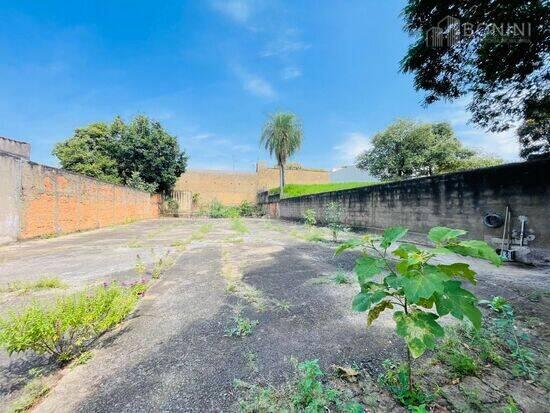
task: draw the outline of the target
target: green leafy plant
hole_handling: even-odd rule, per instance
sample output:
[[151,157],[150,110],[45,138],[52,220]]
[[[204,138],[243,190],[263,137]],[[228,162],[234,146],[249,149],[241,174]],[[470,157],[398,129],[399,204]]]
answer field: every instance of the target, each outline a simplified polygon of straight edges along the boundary
[[313,226],[316,225],[317,221],[316,216],[316,211],[313,209],[309,208],[304,211],[303,216],[304,221],[305,225],[309,226]]
[[223,206],[219,201],[215,200],[210,203],[208,214],[209,218],[232,218],[240,216],[240,212],[239,207]]
[[307,360],[297,365],[301,376],[300,380],[296,383],[296,390],[292,400],[294,406],[300,410],[313,412],[324,411],[325,407],[337,400],[339,393],[335,390],[324,386],[320,380],[324,375],[319,366],[318,360]]
[[233,337],[243,337],[251,335],[254,327],[259,323],[257,320],[251,320],[245,317],[240,316],[234,317],[234,326],[227,329],[225,331],[226,336]]
[[515,401],[512,396],[508,396],[506,404],[502,409],[502,413],[520,413],[520,409]]
[[338,241],[338,233],[347,229],[341,222],[342,219],[343,209],[341,204],[336,202],[330,202],[327,206],[325,212],[325,219],[326,223],[332,234],[333,239],[334,243]]
[[[435,248],[423,248],[407,243],[402,243],[391,252],[398,262],[390,258],[389,251],[393,244],[406,235],[408,229],[401,227],[392,227],[385,230],[381,237],[369,235],[345,242],[336,249],[336,255],[350,248],[362,248],[362,256],[356,260],[355,272],[361,289],[354,299],[351,307],[356,311],[368,312],[367,321],[369,325],[385,310],[399,308],[393,315],[397,334],[405,340],[407,347],[407,376],[409,391],[414,392],[412,373],[412,359],[420,357],[428,349],[434,349],[437,338],[444,337],[444,328],[439,324],[438,319],[449,314],[460,320],[468,319],[477,330],[481,325],[481,313],[477,306],[477,299],[472,293],[462,287],[461,278],[476,284],[475,272],[466,263],[438,264],[429,263],[433,258],[442,254],[452,253],[485,259],[496,265],[501,265],[501,260],[494,250],[485,242],[473,240],[459,240],[467,231],[436,226],[429,231],[428,238],[435,244]],[[374,282],[375,275],[383,279]]]
[[238,207],[238,210],[239,216],[244,217],[257,217],[261,215],[261,210],[257,205],[253,205],[249,202],[245,200],[244,199]]
[[164,200],[162,207],[163,211],[164,214],[168,215],[177,216],[179,211],[179,205],[177,201],[174,198],[170,197],[166,197]]
[[515,314],[512,305],[502,297],[496,296],[490,301],[484,300],[480,300],[480,304],[486,305],[496,313],[498,317],[494,324],[497,333],[504,341],[510,349],[512,357],[518,362],[513,367],[514,374],[518,376],[526,376],[530,379],[536,379],[537,371],[535,364],[533,352],[528,349],[523,343],[528,340],[528,335],[522,332],[518,332],[515,321]]
[[112,284],[68,296],[59,297],[53,305],[44,306],[35,301],[20,313],[10,312],[6,318],[0,320],[0,346],[4,347],[10,354],[31,350],[38,354],[48,354],[54,356],[59,362],[66,362],[78,355],[100,335],[123,320],[134,308],[137,303],[139,296],[134,287],[127,288],[117,284]]
[[346,272],[340,269],[335,272],[332,277],[332,281],[336,284],[349,284],[350,280]]
[[426,394],[418,385],[411,383],[409,373],[408,365],[404,363],[396,364],[391,360],[388,359],[383,362],[382,366],[384,370],[384,373],[380,374],[378,378],[379,384],[386,388],[401,403],[411,409],[416,406],[420,406],[432,401],[432,397]]

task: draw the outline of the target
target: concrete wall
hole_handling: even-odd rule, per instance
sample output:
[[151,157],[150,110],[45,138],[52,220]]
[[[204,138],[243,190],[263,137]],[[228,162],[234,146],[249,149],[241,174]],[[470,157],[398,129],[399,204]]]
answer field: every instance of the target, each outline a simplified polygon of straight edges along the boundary
[[[198,194],[198,205],[208,205],[215,199],[225,205],[237,205],[245,200],[252,203],[256,203],[256,196],[259,191],[279,186],[279,170],[275,168],[267,168],[259,166],[256,172],[213,171],[209,170],[188,170],[177,180],[174,191],[189,191],[194,194]],[[285,171],[286,183],[299,183],[303,184],[316,183],[329,183],[328,171],[304,169],[290,169]]]
[[527,243],[533,254],[538,250],[550,250],[550,159],[537,161],[504,165],[495,167],[415,179],[366,187],[280,200],[278,207],[280,217],[286,219],[301,219],[303,212],[308,208],[313,208],[321,219],[326,205],[332,201],[341,203],[344,209],[343,222],[350,226],[371,229],[381,229],[394,225],[402,225],[417,233],[427,233],[430,228],[436,226],[446,226],[468,230],[470,238],[490,240],[502,237],[503,228],[490,228],[481,223],[486,213],[497,213],[504,216],[507,204],[512,210],[512,228],[519,237],[520,223],[518,216],[523,215],[528,217],[526,234],[535,236],[534,240]]
[[18,141],[3,137],[0,137],[0,152],[5,152],[16,155],[22,157],[26,159],[30,159],[30,144],[23,142]]
[[159,197],[127,187],[105,183],[91,178],[59,169],[37,164],[16,156],[0,152],[0,243],[42,236],[56,235],[97,228],[143,219],[159,217]]

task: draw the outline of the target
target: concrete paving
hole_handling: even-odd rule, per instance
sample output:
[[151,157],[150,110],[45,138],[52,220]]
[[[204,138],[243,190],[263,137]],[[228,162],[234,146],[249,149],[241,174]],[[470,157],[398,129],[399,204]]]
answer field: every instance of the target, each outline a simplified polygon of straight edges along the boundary
[[[250,232],[237,233],[229,220],[208,220],[162,219],[46,240],[32,241],[0,248],[0,283],[49,275],[58,276],[71,285],[68,292],[106,279],[135,277],[136,255],[148,263],[172,248],[173,241],[187,239],[203,225],[211,222],[212,230],[201,240],[193,241],[179,256],[176,262],[148,292],[133,316],[118,329],[107,335],[93,352],[94,356],[87,364],[66,371],[52,391],[36,408],[36,412],[177,412],[238,411],[234,380],[275,384],[284,382],[292,371],[290,360],[319,359],[323,368],[336,364],[378,365],[387,358],[404,356],[402,342],[395,336],[391,314],[385,314],[372,326],[367,329],[364,315],[352,313],[350,304],[358,286],[314,282],[320,276],[332,274],[337,269],[352,270],[356,256],[353,252],[334,258],[332,244],[305,242],[291,235],[295,225],[286,223],[271,224],[259,219],[243,220]],[[531,311],[548,323],[547,299],[531,303],[528,310],[523,304],[535,293],[549,289],[549,271],[507,264],[499,269],[470,259],[479,274],[478,294],[484,299],[496,294],[505,296],[518,306],[518,312]],[[0,358],[2,397],[7,401],[27,377],[29,366],[39,361],[26,355],[8,359],[3,352]],[[237,313],[259,321],[251,336],[241,338],[227,337],[225,331]],[[0,311],[22,305],[30,299],[30,295],[2,294]],[[40,293],[41,299],[50,299],[59,290]],[[228,291],[228,285],[238,284],[237,290]]]

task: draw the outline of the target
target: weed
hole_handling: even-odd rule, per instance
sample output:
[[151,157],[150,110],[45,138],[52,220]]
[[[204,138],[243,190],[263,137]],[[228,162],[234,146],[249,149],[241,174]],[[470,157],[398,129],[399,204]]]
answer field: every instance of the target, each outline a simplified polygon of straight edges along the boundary
[[183,251],[184,250],[186,249],[188,242],[189,241],[180,240],[176,240],[171,243],[170,246],[178,249]]
[[244,242],[243,238],[237,237],[229,237],[225,239],[226,242],[235,244]]
[[525,376],[532,380],[536,378],[538,372],[535,364],[533,352],[522,344],[529,339],[526,333],[517,332],[517,327],[515,323],[515,314],[511,305],[503,297],[497,296],[490,301],[483,300],[479,303],[488,305],[498,316],[494,323],[494,328],[498,336],[505,342],[509,349],[511,356],[517,361],[512,368],[514,375],[519,376]]
[[77,367],[77,366],[86,364],[89,360],[91,360],[93,356],[92,352],[88,350],[83,352],[78,356],[75,358],[71,364],[71,369]]
[[141,248],[143,246],[142,242],[137,239],[135,239],[128,242],[128,248]]
[[449,366],[453,374],[459,377],[479,374],[480,368],[476,360],[465,351],[459,338],[456,334],[449,333],[440,345],[439,351],[437,355],[438,359]]
[[256,320],[251,320],[245,317],[239,316],[235,317],[234,320],[235,326],[225,329],[225,335],[229,337],[243,337],[251,335],[253,328],[260,322]]
[[251,372],[256,373],[258,372],[257,359],[257,358],[256,354],[252,352],[248,352],[247,354],[246,352],[247,367]]
[[10,413],[20,413],[28,411],[44,396],[51,390],[42,377],[37,377],[32,380],[26,384],[22,391],[22,395],[11,405],[8,411]]
[[316,217],[316,213],[315,209],[307,208],[303,214],[304,222],[307,226],[314,226],[317,222]]
[[331,278],[332,282],[336,284],[348,284],[351,282],[346,272],[340,269],[335,272]]
[[279,310],[284,311],[290,311],[290,309],[292,306],[288,301],[284,300],[274,300],[275,307]]
[[136,259],[135,270],[138,275],[141,276],[145,275],[147,268],[146,264],[142,260],[139,254],[136,257]]
[[170,251],[166,251],[164,255],[154,262],[152,272],[152,278],[157,279],[168,269],[174,264],[174,258]]
[[462,388],[461,387],[462,392],[466,397],[466,401],[468,402],[471,407],[473,407],[475,411],[480,412],[486,412],[488,411],[485,405],[480,399],[478,391],[476,389]]
[[502,413],[520,413],[519,407],[515,401],[512,396],[509,396],[505,405],[502,410]]
[[355,413],[361,413],[365,411],[362,405],[352,400],[345,398],[343,394],[323,383],[324,372],[320,369],[318,360],[309,360],[299,363],[293,360],[296,372],[293,380],[289,384],[276,388],[272,386],[261,387],[237,381],[235,387],[248,389],[245,396],[239,400],[241,411],[246,413],[265,412],[273,413],[284,412],[302,412],[319,413],[329,411]]
[[0,346],[4,347],[10,354],[31,350],[39,354],[51,354],[60,362],[66,362],[78,355],[100,335],[123,320],[134,309],[139,297],[134,287],[126,288],[117,284],[113,284],[68,296],[59,297],[54,305],[42,306],[35,301],[20,313],[10,312],[6,319],[0,319]]
[[414,384],[411,386],[409,382],[408,365],[404,363],[397,365],[391,360],[385,360],[382,365],[385,371],[378,379],[379,384],[385,388],[402,404],[407,407],[424,405],[430,402],[433,397],[425,393],[418,385]]
[[249,231],[248,227],[244,224],[240,218],[232,218],[231,228],[235,231],[242,234],[249,232]]
[[7,287],[0,289],[0,291],[5,292],[10,292],[27,293],[33,291],[38,291],[48,289],[64,289],[69,288],[67,284],[61,281],[60,277],[51,277],[49,278],[40,278],[39,280],[26,282],[20,281],[15,281],[7,285]]
[[331,231],[334,243],[338,241],[338,234],[345,229],[341,222],[343,211],[342,204],[335,202],[330,202],[327,206],[325,213],[325,218],[327,225]]

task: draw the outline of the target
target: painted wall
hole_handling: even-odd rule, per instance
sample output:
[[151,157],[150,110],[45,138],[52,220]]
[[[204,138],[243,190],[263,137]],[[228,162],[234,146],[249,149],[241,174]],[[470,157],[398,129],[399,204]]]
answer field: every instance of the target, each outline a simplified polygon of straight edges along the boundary
[[18,141],[3,137],[0,137],[0,152],[5,152],[28,159],[30,159],[30,144],[23,142]]
[[0,152],[0,243],[6,243],[21,239],[62,234],[92,229],[139,220],[159,217],[159,198],[148,193],[123,186],[110,184],[81,175],[31,162],[23,158]]
[[520,223],[518,216],[527,216],[526,235],[534,235],[535,240],[528,242],[529,251],[534,261],[539,260],[536,256],[539,252],[545,256],[550,249],[550,159],[511,164],[431,177],[420,178],[366,187],[279,200],[278,213],[282,219],[301,219],[304,211],[309,208],[316,210],[318,217],[322,220],[324,210],[329,202],[338,202],[344,207],[343,222],[350,226],[376,230],[395,225],[402,225],[417,233],[427,233],[433,226],[445,226],[467,230],[469,238],[482,239],[498,244],[497,240],[502,237],[503,228],[489,228],[482,223],[486,213],[497,213],[504,216],[507,204],[512,210],[512,227],[519,239]]
[[[177,180],[174,191],[188,191],[194,194],[198,194],[198,205],[208,205],[215,199],[225,205],[237,205],[245,200],[251,203],[256,203],[257,192],[279,186],[279,170],[275,168],[267,168],[259,165],[256,172],[215,171],[209,170],[188,170]],[[304,169],[290,169],[285,171],[286,183],[298,183],[302,184],[317,183],[329,183],[328,171]]]

